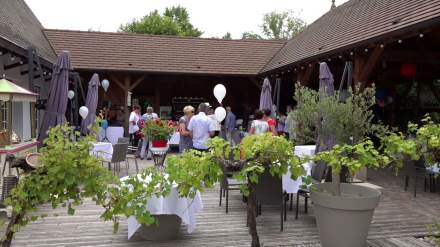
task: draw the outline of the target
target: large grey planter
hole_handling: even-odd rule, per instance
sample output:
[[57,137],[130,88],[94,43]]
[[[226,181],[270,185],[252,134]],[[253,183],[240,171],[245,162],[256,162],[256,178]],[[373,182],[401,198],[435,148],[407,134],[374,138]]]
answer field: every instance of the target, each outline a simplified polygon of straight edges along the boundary
[[311,199],[314,204],[314,210],[317,222],[322,247],[366,247],[366,240],[374,211],[378,204],[381,194],[379,190],[359,185],[347,184],[341,184],[341,192],[342,196],[334,196],[326,191],[331,191],[331,183],[323,183],[312,186]]
[[143,225],[139,228],[135,234],[135,236],[143,239],[153,241],[170,240],[177,239],[180,234],[180,228],[182,220],[179,216],[175,215],[154,215],[157,221],[157,225],[155,224],[149,226]]

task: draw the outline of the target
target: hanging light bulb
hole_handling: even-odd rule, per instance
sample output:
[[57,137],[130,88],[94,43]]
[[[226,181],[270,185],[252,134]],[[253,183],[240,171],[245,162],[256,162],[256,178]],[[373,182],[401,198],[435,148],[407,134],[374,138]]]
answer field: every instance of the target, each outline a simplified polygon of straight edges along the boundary
[[364,51],[367,52],[369,51],[368,48],[365,48]]
[[403,43],[403,40],[399,39],[398,42],[399,44]]
[[419,35],[420,38],[423,38],[424,36],[423,32],[422,34],[421,32]]
[[384,44],[380,44],[380,48],[384,48]]

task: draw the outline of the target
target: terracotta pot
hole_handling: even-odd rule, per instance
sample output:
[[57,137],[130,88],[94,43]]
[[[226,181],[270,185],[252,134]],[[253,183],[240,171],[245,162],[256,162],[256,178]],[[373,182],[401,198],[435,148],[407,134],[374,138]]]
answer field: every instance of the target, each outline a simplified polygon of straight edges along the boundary
[[166,140],[153,140],[152,142],[152,146],[156,148],[160,148],[167,147],[167,145],[168,141]]

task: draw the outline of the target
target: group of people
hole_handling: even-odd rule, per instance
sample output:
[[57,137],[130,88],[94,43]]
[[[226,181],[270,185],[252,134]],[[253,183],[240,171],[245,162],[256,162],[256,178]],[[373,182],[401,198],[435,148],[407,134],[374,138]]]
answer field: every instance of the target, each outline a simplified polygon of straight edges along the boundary
[[140,130],[144,127],[145,122],[158,119],[159,118],[152,107],[147,107],[145,114],[141,115],[141,107],[138,105],[134,105],[131,113],[129,117],[129,130],[130,138],[133,144],[138,147],[138,155],[140,159],[144,159],[147,154],[147,159],[151,159],[147,151],[149,144],[149,140],[142,134]]
[[[178,130],[180,135],[179,149],[182,153],[185,150],[192,149],[200,151],[204,151],[208,150],[207,144],[209,139],[216,136],[219,136],[222,129],[221,124],[216,118],[212,107],[207,103],[202,103],[198,106],[197,113],[195,108],[191,106],[187,106],[183,108],[184,115],[179,120]],[[285,115],[279,114],[275,120],[272,116],[270,109],[264,110],[256,110],[254,114],[254,119],[249,128],[249,135],[260,135],[266,133],[271,133],[274,135],[288,135],[288,127]],[[139,155],[140,159],[144,159],[146,154],[148,155],[147,149],[150,141],[139,132],[143,128],[143,124],[147,121],[158,119],[158,115],[154,111],[152,107],[148,107],[145,114],[141,115],[141,109],[139,105],[134,105],[129,118],[129,133],[134,145],[138,145]],[[233,135],[236,129],[236,125],[237,119],[230,106],[226,107],[226,116],[223,123],[223,128],[226,139],[233,145],[237,144],[234,140]]]
[[[194,149],[200,151],[206,151],[208,148],[207,143],[210,138],[220,135],[221,127],[221,123],[216,118],[212,107],[207,103],[201,103],[198,108],[197,114],[195,116],[195,109],[191,106],[186,106],[183,111],[185,115],[179,119],[179,124],[180,142],[179,146],[180,152],[189,149]],[[225,120],[225,127],[227,135],[232,136],[227,132],[232,132],[235,127],[236,119],[235,115],[231,112],[231,107],[227,107],[227,112]]]

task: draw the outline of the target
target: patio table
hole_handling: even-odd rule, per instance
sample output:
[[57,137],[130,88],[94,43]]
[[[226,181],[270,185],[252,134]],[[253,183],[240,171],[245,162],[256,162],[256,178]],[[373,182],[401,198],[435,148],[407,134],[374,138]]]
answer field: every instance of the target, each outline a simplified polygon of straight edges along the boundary
[[119,138],[123,137],[124,135],[124,131],[123,127],[114,126],[110,126],[105,130],[102,128],[100,128],[99,136],[99,140],[102,141],[106,138],[105,137],[107,138],[108,142],[110,142],[112,144],[116,144]]
[[[300,177],[295,180],[291,179],[291,173],[289,169],[286,174],[284,174],[282,178],[283,188],[284,191],[289,194],[297,193],[298,190],[302,184],[302,177]],[[314,155],[316,147],[315,145],[306,145],[302,146],[295,146],[295,154],[300,157],[310,156]],[[310,162],[302,164],[303,166],[306,171],[306,175],[311,175],[311,171],[313,163],[314,162]]]
[[97,142],[92,144],[93,146],[92,151],[91,149],[91,154],[97,156],[95,157],[101,158],[105,160],[111,160],[112,158],[113,150],[113,146],[111,143],[107,142]]
[[[202,211],[203,207],[201,196],[198,191],[194,199],[190,198],[184,198],[179,196],[177,189],[177,183],[172,188],[170,194],[165,197],[153,197],[148,200],[147,205],[148,211],[153,215],[176,215],[181,219],[183,224],[187,225],[187,232],[192,233],[196,228],[196,214]],[[132,238],[135,233],[142,226],[133,215],[127,218],[128,224],[128,239]],[[144,183],[148,183],[151,178],[147,177]],[[129,177],[124,177],[120,179],[123,181]]]

